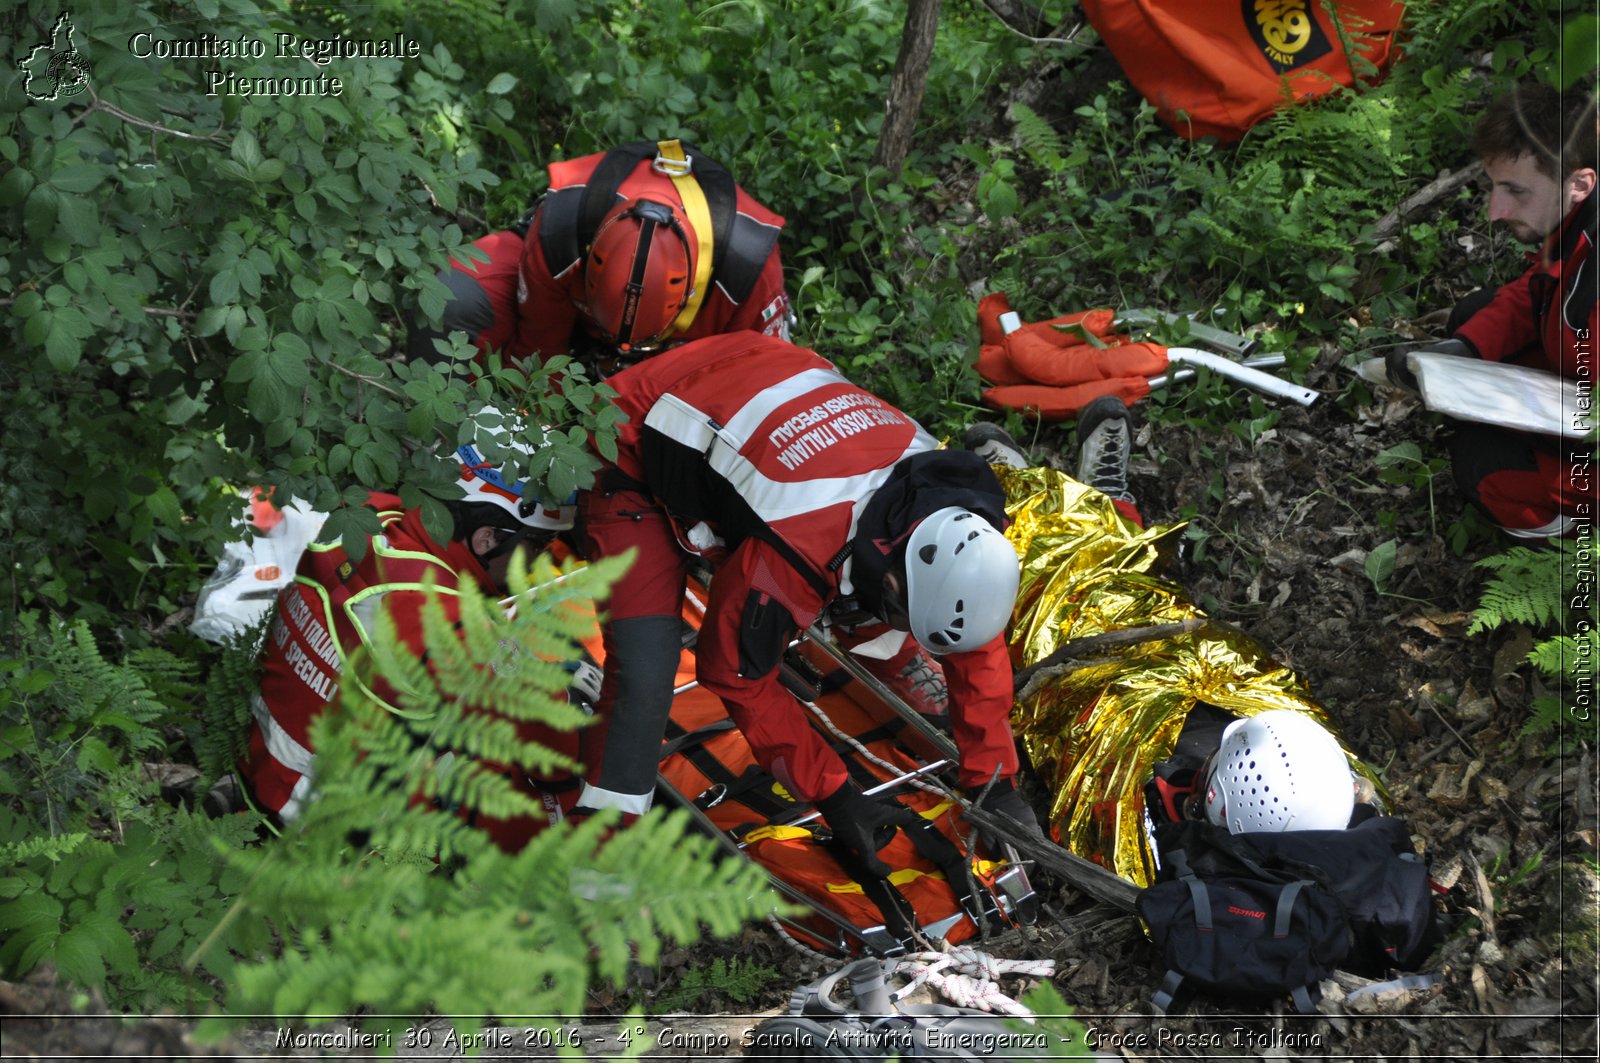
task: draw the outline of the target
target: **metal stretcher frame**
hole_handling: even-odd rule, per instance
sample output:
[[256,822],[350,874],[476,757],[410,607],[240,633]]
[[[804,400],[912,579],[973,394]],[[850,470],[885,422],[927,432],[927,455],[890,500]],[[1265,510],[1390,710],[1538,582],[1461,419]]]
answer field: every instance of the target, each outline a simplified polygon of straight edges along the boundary
[[[839,665],[869,696],[887,724],[892,719],[908,725],[913,743],[897,742],[900,749],[920,765],[869,789],[867,793],[901,794],[917,779],[932,776],[958,758],[952,741],[819,629],[813,629],[793,643],[780,672],[786,688],[804,705],[819,694],[801,672],[800,663],[807,658],[828,660]],[[815,942],[844,957],[858,952],[887,958],[905,953],[912,942],[897,939],[885,922],[861,926],[786,880],[771,867],[763,864],[771,883],[782,897],[802,905],[826,925],[832,936],[824,939],[817,924],[781,916],[773,917],[787,931],[804,940]],[[980,885],[975,888],[990,895],[981,902],[1005,924],[1029,924],[1037,918],[1039,903],[1017,852],[1008,845],[1004,854],[1006,865],[989,887]],[[664,773],[658,773],[657,790],[664,798],[687,811],[700,827],[716,839],[730,857],[753,859],[742,840],[719,826],[707,811],[701,795],[684,793]],[[913,925],[918,933],[932,941],[940,940],[968,917],[976,924],[984,914],[958,910],[954,915],[920,926]],[[770,824],[774,826],[798,826],[817,819],[814,809]],[[692,589],[687,597],[691,611],[698,611],[701,601]],[[677,689],[680,696],[695,686],[691,683]],[[673,752],[671,741],[663,748]]]

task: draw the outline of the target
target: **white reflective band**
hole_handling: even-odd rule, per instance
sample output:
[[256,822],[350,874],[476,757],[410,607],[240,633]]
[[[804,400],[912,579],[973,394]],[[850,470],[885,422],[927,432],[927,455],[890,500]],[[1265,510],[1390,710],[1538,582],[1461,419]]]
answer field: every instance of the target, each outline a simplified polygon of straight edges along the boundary
[[306,774],[301,776],[293,788],[289,798],[278,812],[279,819],[285,823],[292,822],[300,817],[308,800],[311,782],[310,775]]
[[768,416],[780,406],[821,388],[849,383],[841,375],[832,369],[812,368],[773,384],[750,398],[724,428],[725,433],[736,439],[741,447]]
[[[752,400],[721,432],[713,428],[713,419],[681,398],[670,393],[657,401],[646,415],[645,425],[705,454],[709,466],[732,485],[762,521],[772,523],[839,504],[858,504],[880,485],[894,465],[906,455],[937,449],[938,443],[907,416],[906,423],[916,430],[901,454],[877,469],[854,475],[816,478],[799,482],[779,482],[765,475],[739,451],[748,441],[748,432],[765,420],[774,407],[769,403]],[[779,389],[775,386],[756,398],[772,398]],[[821,374],[840,379],[820,369],[800,375]],[[795,389],[799,395],[814,388]]]
[[252,696],[251,703],[252,714],[263,733],[268,752],[275,760],[290,770],[303,775],[310,773],[314,757],[312,753],[296,741],[273,717],[269,708],[257,692]]
[[1576,526],[1573,518],[1562,515],[1557,517],[1548,524],[1537,528],[1518,528],[1502,527],[1505,532],[1514,537],[1529,539],[1558,538],[1567,534]]
[[585,783],[577,803],[578,808],[597,810],[613,808],[629,814],[642,815],[650,809],[653,797],[652,791],[641,794],[625,794],[601,788]]

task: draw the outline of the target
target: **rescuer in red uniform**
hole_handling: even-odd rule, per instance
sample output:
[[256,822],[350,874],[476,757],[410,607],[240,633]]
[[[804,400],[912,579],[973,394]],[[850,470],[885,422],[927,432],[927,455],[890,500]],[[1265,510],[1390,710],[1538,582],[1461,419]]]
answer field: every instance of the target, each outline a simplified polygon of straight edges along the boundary
[[742,332],[697,341],[640,363],[610,379],[627,418],[615,461],[579,501],[579,538],[589,558],[639,551],[632,569],[612,590],[604,639],[607,665],[600,710],[611,722],[602,757],[587,749],[582,759],[594,768],[579,799],[579,810],[615,807],[636,815],[648,808],[681,640],[679,616],[691,554],[711,560],[716,572],[696,649],[698,681],[723,700],[764,767],[798,797],[816,803],[834,832],[878,874],[887,873],[875,854],[905,809],[863,796],[777,676],[780,659],[791,638],[836,603],[869,612],[940,656],[949,690],[952,733],[961,755],[958,783],[976,792],[998,776],[983,803],[1026,824],[1037,823],[1012,782],[1018,763],[1009,724],[1013,676],[1003,637],[1019,584],[1019,559],[1004,535],[1004,494],[987,461],[968,451],[946,451],[907,415],[850,383],[817,353],[756,333]]

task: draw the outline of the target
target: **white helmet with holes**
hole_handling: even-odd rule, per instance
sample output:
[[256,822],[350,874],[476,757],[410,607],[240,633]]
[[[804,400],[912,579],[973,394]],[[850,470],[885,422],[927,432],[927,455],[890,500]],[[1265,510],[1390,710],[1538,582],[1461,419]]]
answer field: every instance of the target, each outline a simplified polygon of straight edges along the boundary
[[516,478],[513,457],[531,456],[536,449],[515,436],[512,429],[517,420],[492,407],[485,407],[472,421],[474,439],[457,447],[454,456],[459,466],[457,485],[465,501],[490,503],[508,512],[526,529],[541,531],[563,531],[573,527],[576,508],[575,498],[560,506],[546,506],[533,499],[523,499],[523,480]]
[[1234,834],[1347,828],[1354,806],[1354,780],[1347,756],[1333,735],[1310,716],[1291,710],[1270,710],[1228,725],[1206,780],[1204,799],[1208,820]]
[[928,651],[939,655],[976,649],[1002,633],[1010,620],[1020,580],[1020,563],[1013,545],[983,517],[954,505],[935,511],[917,524],[908,541],[906,553],[906,604],[912,635]]

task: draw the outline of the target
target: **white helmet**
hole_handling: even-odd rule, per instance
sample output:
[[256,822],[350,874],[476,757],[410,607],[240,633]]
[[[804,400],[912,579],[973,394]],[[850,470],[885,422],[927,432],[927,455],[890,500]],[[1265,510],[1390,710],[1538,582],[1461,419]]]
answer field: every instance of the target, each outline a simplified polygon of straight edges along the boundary
[[[536,449],[514,436],[511,427],[514,421],[494,407],[484,407],[471,423],[475,439],[457,447],[455,453],[459,466],[457,486],[466,501],[491,503],[515,517],[519,524],[530,530],[563,531],[573,527],[576,508],[575,498],[560,506],[546,506],[533,499],[524,500],[524,481],[502,474],[510,471],[509,462],[514,455],[531,456]],[[499,461],[490,460],[479,448],[478,442],[489,444],[499,456]]]
[[1348,826],[1354,805],[1354,782],[1348,758],[1333,735],[1308,715],[1281,708],[1232,722],[1224,732],[1208,777],[1204,797],[1208,820],[1236,834],[1293,830],[1342,829]]
[[933,512],[919,523],[910,536],[906,552],[907,612],[913,637],[934,655],[977,649],[1003,632],[1011,617],[1020,579],[1020,562],[1012,544],[983,517],[953,505]]

